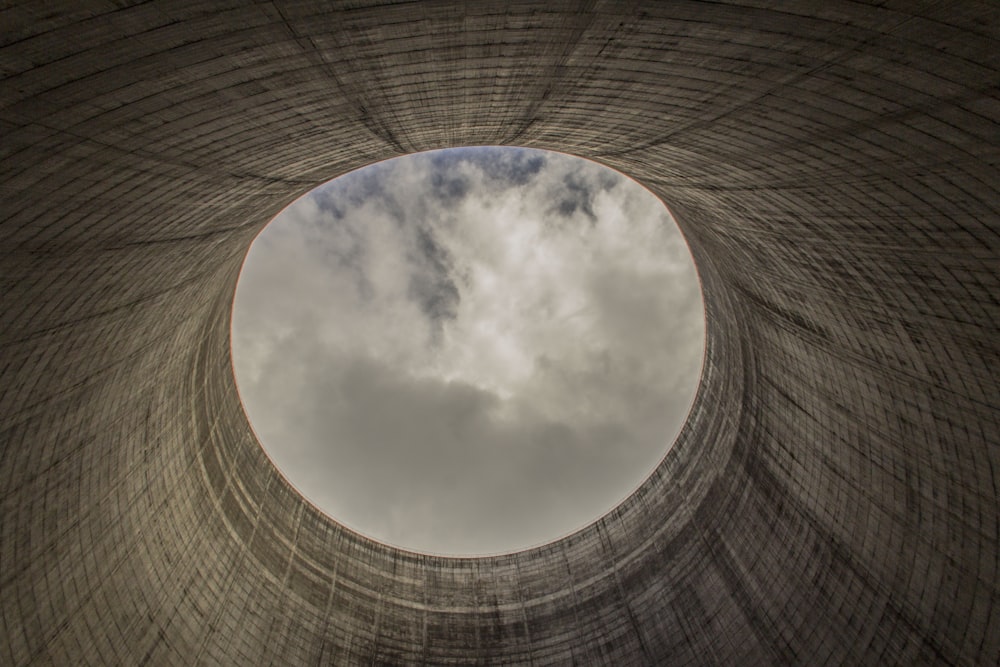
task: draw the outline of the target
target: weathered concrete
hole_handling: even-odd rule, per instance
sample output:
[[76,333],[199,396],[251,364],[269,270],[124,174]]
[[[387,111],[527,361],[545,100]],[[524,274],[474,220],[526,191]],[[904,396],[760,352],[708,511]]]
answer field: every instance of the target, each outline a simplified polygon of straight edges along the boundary
[[[361,0],[328,12],[325,2],[250,3],[65,1],[20,4],[2,11],[0,384],[2,664],[291,664],[527,662],[597,664],[996,664],[1000,657],[998,325],[1000,4],[993,2],[735,2],[427,3],[372,6]],[[708,356],[700,396],[680,440],[654,475],[618,509],[579,533],[543,548],[497,558],[442,559],[388,549],[344,530],[312,509],[279,477],[255,442],[235,392],[228,351],[229,310],[239,264],[254,234],[284,205],[323,180],[379,159],[424,149],[473,144],[510,144],[559,150],[601,161],[645,183],[671,206],[690,241],[702,275],[708,314]]]

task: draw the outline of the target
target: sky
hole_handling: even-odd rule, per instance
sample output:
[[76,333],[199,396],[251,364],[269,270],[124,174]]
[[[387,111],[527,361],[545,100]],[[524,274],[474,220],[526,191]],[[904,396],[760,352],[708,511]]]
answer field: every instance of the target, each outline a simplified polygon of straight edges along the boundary
[[657,467],[683,423],[696,391],[704,353],[704,312],[696,273],[686,244],[663,203],[637,183],[595,163],[555,153],[519,148],[479,147],[420,153],[368,166],[323,185],[285,209],[255,240],[244,263],[234,302],[232,338],[236,380],[248,417],[266,452],[292,485],[328,515],[350,528],[383,542],[424,553],[474,555],[510,552],[551,541],[591,523],[627,497]]

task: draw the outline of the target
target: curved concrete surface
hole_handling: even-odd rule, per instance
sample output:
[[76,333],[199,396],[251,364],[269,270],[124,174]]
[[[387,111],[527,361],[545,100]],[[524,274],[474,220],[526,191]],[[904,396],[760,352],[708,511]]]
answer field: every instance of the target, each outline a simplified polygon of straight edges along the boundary
[[[0,368],[2,664],[469,664],[474,662],[613,664],[995,664],[1000,655],[998,322],[1000,5],[993,2],[619,2],[347,3],[333,12],[324,2],[24,2],[2,11]],[[398,551],[346,531],[306,504],[272,468],[249,429],[234,387],[227,344],[236,273],[253,236],[278,210],[320,182],[373,161],[415,151],[472,144],[509,144],[559,150],[603,162],[637,179],[668,202],[688,238],[703,278],[708,322],[708,356],[698,400],[678,442],[652,477],[627,501],[593,525],[551,545],[507,556],[453,560]]]

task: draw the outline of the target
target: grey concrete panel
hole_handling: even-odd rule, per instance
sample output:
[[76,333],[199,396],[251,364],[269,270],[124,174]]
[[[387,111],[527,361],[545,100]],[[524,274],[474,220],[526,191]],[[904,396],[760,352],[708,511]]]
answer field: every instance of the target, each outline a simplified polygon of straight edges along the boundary
[[[1000,321],[1000,5],[993,2],[611,2],[206,2],[19,2],[0,9],[0,627],[1,664],[830,664],[997,664],[1000,660],[1000,397],[997,332]],[[239,265],[255,234],[285,205],[324,180],[381,159],[430,148],[504,143],[563,151],[602,162],[644,183],[671,208],[691,245],[705,290],[708,350],[698,399],[676,444],[653,475],[614,511],[564,540],[511,555],[462,559],[414,554],[381,545],[343,528],[307,504],[273,468],[251,432],[234,386],[229,349],[230,309]]]

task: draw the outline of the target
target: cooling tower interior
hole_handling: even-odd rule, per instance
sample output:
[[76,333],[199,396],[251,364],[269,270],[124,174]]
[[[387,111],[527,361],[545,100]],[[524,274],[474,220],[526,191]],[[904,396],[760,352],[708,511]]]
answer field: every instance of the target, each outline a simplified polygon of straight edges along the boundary
[[[251,2],[67,0],[5,3],[0,13],[0,323],[0,663],[8,665],[376,665],[429,664],[728,665],[997,664],[1000,659],[1000,344],[1000,3],[974,0],[577,2]],[[322,182],[379,160],[433,148],[508,144],[559,151],[601,162],[644,184],[668,205],[691,247],[704,292],[707,342],[699,394],[679,438],[655,472],[617,508],[578,532],[535,549],[488,557],[448,558],[398,550],[349,531],[310,505],[276,471],[249,427],[235,386],[230,355],[230,315],[237,275],[252,239],[281,209]]]

